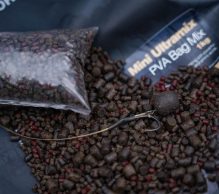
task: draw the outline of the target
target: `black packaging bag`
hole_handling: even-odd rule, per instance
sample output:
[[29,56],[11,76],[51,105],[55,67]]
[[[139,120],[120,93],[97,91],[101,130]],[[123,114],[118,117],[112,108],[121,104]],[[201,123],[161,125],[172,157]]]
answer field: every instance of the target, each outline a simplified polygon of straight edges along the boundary
[[[152,36],[161,29],[181,14],[189,9],[195,10],[199,15],[201,20],[205,21],[209,27],[211,32],[214,32],[216,39],[219,39],[219,0],[134,0],[104,0],[106,1],[98,0],[8,0],[0,0],[0,31],[19,31],[42,30],[71,27],[78,28],[96,26],[100,28],[95,44],[102,47],[108,51],[113,57],[125,60]],[[23,154],[17,145],[9,142],[8,136],[4,131],[0,129],[0,194],[30,194],[32,186],[36,182],[32,176],[29,169],[23,161]],[[209,183],[209,189],[208,194],[215,194],[219,192],[214,184]]]

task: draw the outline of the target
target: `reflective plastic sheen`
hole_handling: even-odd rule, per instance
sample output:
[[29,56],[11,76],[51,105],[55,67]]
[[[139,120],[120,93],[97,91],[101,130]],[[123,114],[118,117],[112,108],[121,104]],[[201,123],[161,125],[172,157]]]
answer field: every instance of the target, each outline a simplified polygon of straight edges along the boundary
[[43,107],[59,109],[70,110],[87,115],[90,111],[84,81],[84,73],[82,69],[92,44],[97,28],[87,28],[89,29],[71,30],[73,29],[56,30],[44,32],[6,32],[0,33],[0,104],[15,105],[39,107]]

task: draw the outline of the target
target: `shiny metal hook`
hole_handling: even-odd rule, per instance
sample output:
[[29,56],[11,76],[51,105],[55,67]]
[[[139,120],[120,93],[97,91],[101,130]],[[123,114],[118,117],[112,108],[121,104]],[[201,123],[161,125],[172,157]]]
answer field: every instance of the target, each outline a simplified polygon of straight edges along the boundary
[[132,116],[121,119],[112,125],[106,128],[102,129],[101,130],[85,134],[81,134],[77,136],[62,138],[50,138],[46,139],[44,138],[32,137],[20,134],[17,132],[0,125],[0,127],[4,129],[10,133],[16,136],[20,136],[19,137],[31,140],[50,141],[66,141],[71,140],[88,137],[102,133],[108,131],[121,125],[125,123],[131,122],[131,121],[142,118],[146,118],[154,120],[157,124],[158,125],[156,128],[152,129],[147,129],[143,130],[146,132],[150,132],[159,130],[161,128],[161,124],[159,120],[154,116],[154,113],[157,111],[155,110],[151,110],[149,111]]
[[122,119],[121,119],[114,124],[109,127],[108,128],[108,129],[112,129],[119,126],[120,125],[124,124],[125,123],[132,122],[130,121],[136,120],[142,118],[146,118],[154,120],[157,124],[158,126],[156,128],[152,129],[147,129],[143,130],[146,132],[147,131],[151,132],[149,131],[156,131],[160,129],[161,125],[160,121],[154,116],[154,112],[155,114],[156,110],[149,110],[151,111],[144,112],[130,117],[126,117]]

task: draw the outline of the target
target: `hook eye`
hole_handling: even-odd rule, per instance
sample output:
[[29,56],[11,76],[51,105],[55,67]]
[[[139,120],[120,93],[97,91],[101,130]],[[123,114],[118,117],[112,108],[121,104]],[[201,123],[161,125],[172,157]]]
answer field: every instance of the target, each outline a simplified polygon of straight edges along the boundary
[[154,115],[154,113],[157,111],[155,110],[151,110],[149,111],[135,115],[132,117],[127,118],[123,119],[127,122],[131,122],[130,121],[142,118],[147,118],[155,121],[157,125],[157,127],[155,128],[150,129],[146,129],[144,130],[145,132],[156,131],[160,129],[161,127],[161,123]]
[[154,116],[150,114],[146,116],[148,117],[146,118],[148,118],[155,121],[157,125],[157,127],[156,128],[148,129],[150,128],[143,130],[146,132],[150,132],[159,130],[161,127],[161,122]]

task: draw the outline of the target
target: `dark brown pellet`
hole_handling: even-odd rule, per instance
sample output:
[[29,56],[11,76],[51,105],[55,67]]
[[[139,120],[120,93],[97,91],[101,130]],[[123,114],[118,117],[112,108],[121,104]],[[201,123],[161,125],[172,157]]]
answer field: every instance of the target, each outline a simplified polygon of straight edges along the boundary
[[73,182],[68,180],[64,180],[63,183],[63,187],[67,190],[72,190],[74,186],[74,183]]
[[97,165],[97,161],[93,156],[89,154],[90,155],[85,156],[84,161],[85,163],[91,165],[89,166],[95,167]]
[[106,97],[108,100],[112,100],[113,98],[116,94],[116,90],[112,88],[106,95]]
[[85,153],[79,152],[74,155],[76,156],[73,156],[73,163],[76,165],[80,165],[83,160],[85,155],[83,154]]
[[33,157],[32,154],[30,154],[25,157],[25,162],[29,162]]
[[213,161],[206,161],[204,165],[204,169],[208,172],[214,172],[214,171],[216,167],[216,163]]
[[102,76],[101,75],[101,69],[98,67],[94,67],[92,71],[92,75],[96,77]]
[[168,116],[166,121],[167,125],[168,130],[169,129],[173,129],[176,125],[177,124],[175,118],[172,116]]
[[184,183],[189,186],[192,186],[194,183],[194,179],[192,175],[190,174],[185,174],[183,178],[183,183]]
[[180,168],[175,169],[171,171],[171,176],[174,178],[178,178],[182,177],[185,173],[186,172],[184,168],[180,167]]
[[176,145],[174,146],[173,147],[171,152],[171,156],[174,157],[178,156],[180,151],[179,146],[180,145]]
[[168,175],[164,172],[160,171],[159,173],[158,171],[157,177],[161,182],[165,181],[167,176]]
[[131,78],[130,78],[128,82],[128,86],[133,87],[136,85],[137,80],[133,77]]
[[94,85],[95,88],[98,89],[99,89],[104,86],[105,82],[103,79],[99,79]]
[[182,159],[179,159],[178,164],[179,162],[179,165],[183,166],[187,166],[191,164],[192,160],[192,158],[186,158]]
[[56,168],[54,166],[50,165],[46,167],[45,172],[47,175],[55,175],[57,172]]
[[74,172],[70,172],[72,173],[68,174],[68,179],[72,181],[73,182],[79,182],[81,177],[80,175]]
[[96,158],[98,159],[102,159],[103,156],[102,155],[99,148],[95,145],[93,145],[90,149],[90,153]]
[[116,159],[117,161],[117,153],[113,152],[108,154],[104,157],[106,161],[106,162],[111,163],[115,161]]
[[115,76],[116,75],[112,72],[110,72],[106,74],[105,73],[104,78],[107,82],[113,80]]
[[181,124],[182,129],[185,131],[186,131],[194,127],[195,126],[194,122],[190,119]]
[[187,168],[187,172],[190,174],[195,174],[199,172],[200,171],[200,167],[197,165],[192,165],[194,166],[190,166]]
[[214,138],[210,141],[209,145],[209,149],[210,147],[211,151],[215,151],[215,150],[217,147],[217,140],[218,139]]
[[204,185],[205,183],[206,185],[206,181],[203,174],[201,173],[203,172],[198,172],[195,176],[197,184],[200,186]]
[[127,144],[128,140],[128,138],[129,138],[127,133],[125,132],[121,132],[119,135],[118,139],[118,143],[121,145],[123,145],[123,146]]
[[119,191],[123,191],[126,187],[126,179],[122,178],[118,178],[120,179],[117,179],[116,184],[116,189]]
[[195,149],[191,146],[187,146],[185,149],[185,151],[186,155],[190,156],[194,153]]
[[180,114],[180,115],[183,122],[184,122],[190,119],[190,113],[187,111],[185,111]]
[[108,188],[104,186],[102,189],[104,194],[117,194]]
[[159,159],[157,158],[153,158],[150,163],[150,166],[154,168],[155,166],[156,168],[156,166],[159,161]]
[[119,160],[124,161],[122,160],[127,160],[129,158],[130,154],[130,149],[127,147],[126,147],[120,151],[119,156],[118,155]]
[[129,164],[125,166],[123,170],[124,175],[128,178],[131,176],[136,174],[136,172],[134,168],[131,164]]
[[98,170],[98,174],[102,177],[111,177],[112,173],[112,171],[107,167],[100,167]]
[[58,186],[58,184],[54,181],[50,179],[50,180],[47,181],[46,186],[48,190],[50,193],[54,193],[57,192]]
[[129,109],[133,112],[135,112],[137,108],[138,103],[136,102],[138,101],[131,101],[129,105]]
[[210,174],[207,176],[208,180],[214,182],[216,179],[216,174]]
[[109,64],[105,64],[103,68],[104,71],[107,72],[113,71],[113,66]]
[[12,142],[18,142],[20,139],[20,137],[16,136],[11,136],[10,139]]

